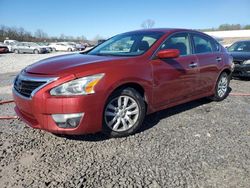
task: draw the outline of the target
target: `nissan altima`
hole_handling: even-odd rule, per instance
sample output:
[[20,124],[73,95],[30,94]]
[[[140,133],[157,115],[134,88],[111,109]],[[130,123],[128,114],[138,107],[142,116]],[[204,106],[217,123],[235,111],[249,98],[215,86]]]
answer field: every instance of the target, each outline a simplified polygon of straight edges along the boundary
[[57,134],[83,134],[101,132],[113,137],[127,136],[133,134],[142,126],[145,115],[186,102],[205,97],[209,97],[216,101],[222,101],[228,95],[230,78],[234,66],[231,57],[219,43],[211,37],[203,33],[192,30],[180,29],[149,29],[124,33],[115,36],[97,46],[86,53],[78,53],[63,55],[42,60],[23,69],[15,79],[13,89],[13,94],[16,105],[15,110],[20,118],[33,128],[41,129]]

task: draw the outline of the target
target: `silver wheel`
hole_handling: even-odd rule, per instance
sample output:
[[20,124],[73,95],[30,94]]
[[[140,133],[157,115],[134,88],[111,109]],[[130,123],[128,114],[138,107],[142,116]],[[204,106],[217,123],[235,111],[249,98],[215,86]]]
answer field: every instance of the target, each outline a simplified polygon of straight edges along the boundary
[[138,104],[132,97],[124,95],[122,95],[110,101],[106,107],[104,115],[105,122],[108,127],[112,130],[118,132],[126,131],[135,125],[139,117],[140,112]]
[[223,74],[223,76],[221,76],[221,77],[218,84],[217,90],[218,96],[222,98],[227,92],[228,88],[228,79],[227,74]]

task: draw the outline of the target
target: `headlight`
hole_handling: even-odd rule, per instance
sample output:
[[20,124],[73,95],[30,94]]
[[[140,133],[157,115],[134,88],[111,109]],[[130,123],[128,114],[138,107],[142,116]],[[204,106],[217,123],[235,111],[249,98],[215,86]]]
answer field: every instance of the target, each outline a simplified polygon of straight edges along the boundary
[[244,64],[250,64],[250,60],[247,60],[242,63]]
[[62,96],[79,95],[85,95],[95,93],[94,88],[97,83],[103,78],[104,74],[103,72],[102,74],[98,74],[81,78],[67,82],[54,88],[50,91],[50,94],[54,96]]

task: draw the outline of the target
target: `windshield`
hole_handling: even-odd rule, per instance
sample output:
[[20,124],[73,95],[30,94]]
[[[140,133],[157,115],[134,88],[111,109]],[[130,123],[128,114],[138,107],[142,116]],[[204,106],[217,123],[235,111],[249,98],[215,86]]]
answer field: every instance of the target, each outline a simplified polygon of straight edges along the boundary
[[228,48],[228,51],[231,52],[250,52],[250,41],[241,41],[243,42],[238,42],[233,44],[233,45]]
[[92,50],[87,54],[91,55],[95,55],[114,56],[135,56],[140,55],[146,52],[164,33],[160,32],[147,32],[143,33],[130,33],[118,35],[104,42]]

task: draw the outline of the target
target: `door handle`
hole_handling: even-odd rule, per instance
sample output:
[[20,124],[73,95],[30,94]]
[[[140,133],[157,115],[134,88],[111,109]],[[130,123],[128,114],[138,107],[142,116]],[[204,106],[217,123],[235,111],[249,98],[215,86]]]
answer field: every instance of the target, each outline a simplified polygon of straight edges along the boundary
[[218,62],[222,61],[222,58],[221,57],[217,57],[216,60]]
[[193,63],[189,64],[190,69],[191,68],[194,68],[198,66],[198,64],[196,63]]

